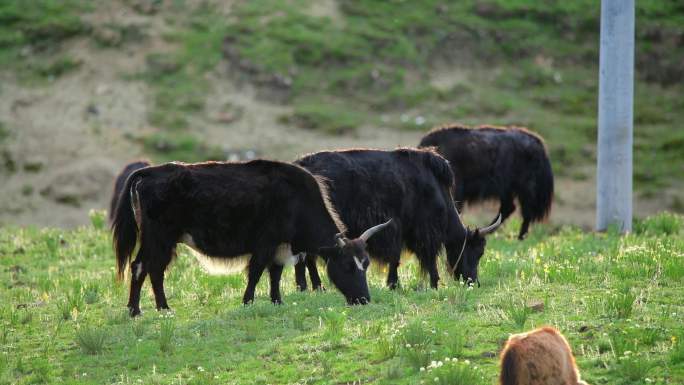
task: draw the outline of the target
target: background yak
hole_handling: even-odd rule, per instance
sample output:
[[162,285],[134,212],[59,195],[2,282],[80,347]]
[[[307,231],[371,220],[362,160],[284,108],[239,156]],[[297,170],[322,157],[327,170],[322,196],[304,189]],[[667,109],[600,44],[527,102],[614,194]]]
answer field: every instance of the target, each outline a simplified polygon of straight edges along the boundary
[[544,220],[549,214],[553,200],[554,182],[551,166],[543,139],[539,135],[521,127],[506,127],[482,126],[474,128],[458,125],[452,125],[431,130],[420,142],[420,147],[435,147],[437,151],[449,161],[455,177],[454,196],[458,209],[462,210],[464,202],[472,203],[489,199],[498,199],[503,220],[507,219],[516,207],[514,201],[517,197],[520,204],[523,221],[518,238],[523,240],[531,222]]
[[[453,176],[447,161],[432,150],[420,149],[400,149],[392,151],[353,149],[354,150],[325,151],[305,156],[294,162],[316,175],[322,176],[327,183],[332,201],[348,230],[348,235],[356,237],[371,223],[378,223],[394,218],[390,226],[368,242],[369,254],[374,258],[389,265],[387,284],[391,289],[398,285],[398,268],[402,250],[405,246],[416,255],[422,270],[429,274],[431,287],[436,288],[439,280],[436,261],[439,250],[445,245],[450,271],[456,279],[477,281],[477,267],[485,247],[485,236],[497,228],[501,221],[482,229],[470,230],[463,226],[453,203],[450,192],[453,182]],[[306,261],[314,288],[320,287],[314,255],[307,255]],[[299,288],[304,290],[306,286],[305,266],[303,262],[296,265],[296,277]]]
[[109,223],[111,224],[113,221],[115,211],[118,203],[119,196],[121,192],[124,187],[126,180],[133,172],[139,169],[150,166],[152,164],[146,160],[138,160],[130,163],[126,165],[122,171],[118,174],[115,180],[115,184],[110,203],[110,208],[108,213]]
[[119,278],[123,273],[138,243],[137,255],[131,264],[132,278],[128,305],[131,316],[139,314],[140,291],[146,276],[150,276],[157,309],[168,309],[164,288],[164,272],[175,254],[176,244],[183,243],[201,253],[196,255],[206,268],[224,268],[229,272],[248,264],[248,283],[243,298],[245,304],[253,301],[255,288],[265,268],[269,268],[271,302],[281,303],[279,286],[283,265],[294,262],[301,253],[316,253],[326,257],[328,276],[350,303],[367,303],[370,299],[366,279],[368,256],[365,249],[365,241],[388,224],[373,226],[360,235],[361,239],[348,239],[340,235],[346,230],[329,202],[324,185],[303,168],[287,163],[262,160],[257,160],[244,163],[210,162],[195,164],[170,163],[141,169],[131,174],[121,192],[113,222],[114,242]]

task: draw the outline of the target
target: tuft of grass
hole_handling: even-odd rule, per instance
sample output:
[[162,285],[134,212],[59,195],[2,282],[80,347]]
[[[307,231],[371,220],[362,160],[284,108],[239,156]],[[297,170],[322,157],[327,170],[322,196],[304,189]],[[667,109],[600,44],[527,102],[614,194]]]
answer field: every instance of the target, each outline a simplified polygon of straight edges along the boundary
[[444,333],[441,339],[441,345],[443,345],[446,354],[450,357],[454,358],[458,358],[462,357],[465,348],[466,340],[464,331],[456,330],[452,330]]
[[670,362],[674,365],[680,364],[680,363],[684,362],[684,344],[681,339],[684,338],[684,335],[680,335],[678,336],[672,336],[671,339],[672,343],[672,347],[669,354],[669,358]]
[[38,78],[36,79],[52,81],[57,78],[77,70],[82,65],[82,61],[67,56],[63,56],[53,60],[43,61],[29,65],[26,70],[28,72],[24,74],[25,80],[30,80],[29,77]]
[[425,376],[429,379],[430,383],[441,385],[471,385],[484,384],[486,382],[480,370],[468,360],[459,361],[458,359],[450,359],[448,358],[444,361],[433,361],[426,367]]
[[631,292],[630,288],[625,286],[617,293],[608,297],[605,304],[606,310],[608,314],[615,318],[620,318],[622,319],[629,318],[632,314],[636,297],[636,295]]
[[57,2],[49,0],[40,0],[32,1],[29,7],[23,0],[5,0],[0,5],[0,45],[8,51],[0,55],[0,59],[8,59],[19,56],[18,48],[30,45],[39,50],[45,50],[67,39],[87,32],[88,26],[79,18],[79,13],[87,8],[84,2],[77,0],[68,0]]
[[410,346],[406,345],[401,347],[399,351],[400,356],[405,365],[407,365],[417,371],[421,368],[426,367],[431,360],[433,356],[432,350],[425,346]]
[[146,322],[138,317],[138,319],[134,319],[132,323],[131,324],[131,328],[134,336],[139,339],[143,337],[146,331],[147,327],[147,322]]
[[427,346],[433,343],[433,333],[427,328],[426,324],[421,323],[423,322],[414,321],[406,326],[402,331],[401,336],[401,342],[408,348],[419,346]]
[[107,215],[106,210],[101,210],[91,209],[88,214],[91,224],[95,230],[105,230],[107,223]]
[[637,234],[647,234],[657,236],[661,235],[664,236],[669,236],[677,234],[684,228],[684,221],[681,216],[672,213],[662,212],[652,216],[651,216],[643,220],[637,220],[634,224],[634,232]]
[[381,335],[376,342],[375,346],[377,358],[384,361],[392,358],[396,356],[399,350],[399,347],[394,339],[385,335]]
[[176,326],[173,317],[170,315],[162,315],[159,324],[159,336],[158,340],[159,344],[159,348],[162,353],[171,354],[174,350],[175,345],[174,340]]
[[631,352],[625,352],[625,356],[619,357],[619,362],[616,367],[616,371],[623,380],[622,384],[633,384],[642,382],[646,377],[652,368],[657,364],[648,358],[650,357],[639,354],[635,354]]
[[90,305],[96,303],[99,298],[100,286],[96,283],[90,283],[85,286],[83,290],[83,300],[86,304]]
[[204,142],[195,135],[190,133],[171,133],[160,131],[143,138],[143,145],[146,150],[151,153],[156,154],[156,158],[160,160],[180,160],[188,162],[196,162],[208,160],[222,160],[225,158],[222,150],[216,147],[205,144]]
[[393,363],[388,366],[384,371],[383,376],[388,380],[393,380],[395,381],[400,379],[405,376],[404,375],[405,369],[401,364],[397,363]]
[[323,338],[328,341],[334,346],[339,345],[345,333],[346,314],[343,312],[338,312],[332,309],[322,312],[320,316],[325,329],[323,334]]
[[101,328],[90,326],[82,326],[77,329],[75,336],[75,340],[77,344],[85,354],[98,354],[103,351],[108,337],[107,331]]
[[469,301],[472,296],[473,288],[472,286],[467,286],[464,284],[460,284],[458,285],[453,285],[449,286],[444,290],[446,293],[446,298],[449,303],[457,309],[462,310],[466,310],[469,305]]
[[324,102],[301,102],[295,105],[295,109],[291,116],[283,116],[280,120],[285,123],[295,125],[302,128],[314,130],[336,135],[348,134],[362,124],[363,120],[359,113],[352,108]]
[[529,316],[533,312],[526,305],[524,302],[516,301],[511,301],[505,306],[504,310],[506,314],[514,323],[520,330],[524,327]]

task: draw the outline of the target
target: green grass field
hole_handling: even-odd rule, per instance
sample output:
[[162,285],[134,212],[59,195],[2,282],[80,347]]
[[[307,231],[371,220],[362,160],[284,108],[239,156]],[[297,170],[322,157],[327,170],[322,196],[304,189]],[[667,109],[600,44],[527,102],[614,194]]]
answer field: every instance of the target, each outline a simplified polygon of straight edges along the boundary
[[92,226],[71,230],[16,228],[0,228],[0,384],[76,383],[117,384],[494,384],[498,375],[498,354],[507,335],[547,324],[557,327],[569,338],[584,378],[591,384],[683,384],[684,376],[684,217],[664,213],[636,223],[634,233],[620,238],[616,233],[588,233],[572,228],[535,227],[529,238],[521,243],[514,238],[519,223],[514,219],[492,237],[480,267],[481,288],[468,289],[448,278],[443,270],[439,290],[430,290],[410,256],[400,269],[401,289],[392,292],[383,287],[385,273],[376,267],[369,275],[373,304],[348,308],[342,296],[328,284],[326,293],[296,292],[292,268],[287,269],[283,280],[285,306],[275,306],[269,303],[266,279],[260,283],[254,306],[242,306],[241,297],[245,284],[244,275],[210,276],[204,273],[185,248],[167,273],[167,293],[173,312],[156,313],[148,283],[142,301],[143,316],[131,321],[126,312],[127,283],[116,282],[110,236],[105,227],[103,213],[92,214]]

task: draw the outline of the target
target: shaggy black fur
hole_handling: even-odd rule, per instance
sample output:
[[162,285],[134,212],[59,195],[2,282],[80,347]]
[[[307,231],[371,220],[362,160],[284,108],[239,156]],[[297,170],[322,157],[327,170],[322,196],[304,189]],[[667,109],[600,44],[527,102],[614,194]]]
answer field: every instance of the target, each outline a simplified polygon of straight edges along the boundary
[[[454,271],[454,278],[477,280],[477,267],[485,246],[485,240],[478,230],[468,231],[461,222],[452,200],[450,191],[453,183],[453,176],[447,161],[431,150],[417,149],[400,149],[392,151],[355,149],[315,153],[298,159],[295,163],[324,178],[329,186],[330,196],[341,218],[348,227],[348,234],[355,237],[370,225],[393,218],[393,224],[368,242],[369,255],[376,260],[390,265],[387,283],[391,289],[398,285],[398,268],[402,250],[405,246],[417,256],[422,270],[429,274],[431,287],[436,288],[439,279],[436,263],[437,255],[443,244],[446,249],[449,266],[456,264],[467,236],[467,243],[460,262]],[[307,255],[306,262],[314,289],[320,288],[320,281],[316,270],[315,255]],[[300,289],[305,290],[307,286],[304,261],[296,265],[296,280]]]
[[474,128],[458,125],[452,125],[431,130],[420,142],[420,147],[433,147],[450,162],[455,178],[454,198],[460,212],[465,201],[471,203],[489,199],[498,199],[501,205],[500,210],[504,220],[516,209],[514,201],[517,197],[520,204],[523,221],[519,234],[519,239],[525,238],[530,222],[543,221],[548,215],[552,206],[554,187],[554,178],[544,141],[539,135],[521,127],[506,127],[482,126]]
[[111,224],[113,220],[115,211],[119,200],[119,197],[126,181],[130,174],[139,169],[150,166],[152,164],[146,160],[141,160],[128,163],[116,178],[111,200],[110,203],[110,208],[108,213],[109,223]]
[[327,200],[325,188],[314,176],[301,167],[286,163],[262,160],[247,162],[210,162],[195,164],[170,163],[141,169],[130,175],[123,189],[113,222],[114,241],[119,278],[123,273],[138,242],[139,250],[131,266],[131,288],[128,306],[132,315],[140,314],[139,303],[140,290],[145,278],[149,273],[158,310],[168,308],[163,288],[164,272],[175,253],[175,247],[186,233],[191,236],[197,249],[206,255],[216,258],[232,258],[251,253],[248,270],[248,282],[243,301],[248,304],[253,300],[255,287],[264,269],[269,268],[271,287],[271,301],[281,303],[279,284],[283,267],[274,260],[277,247],[284,243],[290,244],[293,252],[320,253],[327,261],[327,269],[331,280],[345,296],[349,303],[365,303],[370,300],[365,269],[357,268],[354,257],[361,261],[367,261],[365,244],[350,239],[345,247],[337,246],[336,235],[346,230]]

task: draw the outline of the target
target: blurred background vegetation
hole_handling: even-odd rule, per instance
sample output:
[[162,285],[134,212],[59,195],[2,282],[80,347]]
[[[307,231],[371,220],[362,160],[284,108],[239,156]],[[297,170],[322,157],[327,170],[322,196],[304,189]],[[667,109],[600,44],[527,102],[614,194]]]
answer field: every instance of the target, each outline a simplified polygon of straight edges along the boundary
[[[231,126],[244,117],[240,106],[230,102],[209,108],[226,79],[253,87],[259,101],[277,106],[275,123],[293,129],[281,135],[314,135],[331,148],[338,138],[357,138],[352,145],[383,145],[382,140],[364,144],[364,133],[378,129],[397,131],[402,139],[387,140],[387,146],[416,144],[420,135],[433,126],[449,122],[527,126],[545,136],[557,176],[581,181],[593,177],[595,157],[600,1],[466,0],[458,1],[286,0],[234,1],[150,0],[96,1],[4,0],[0,5],[0,67],[21,87],[47,87],[86,68],[88,61],[74,54],[74,41],[94,53],[115,50],[143,55],[145,64],[119,73],[121,79],[146,85],[145,129],[124,132],[132,152],[152,157],[155,161],[226,159],[226,144],[236,140]],[[684,2],[672,0],[638,0],[635,107],[635,185],[640,197],[657,197],[662,190],[680,190],[684,166],[684,132],[678,126],[684,115]],[[260,148],[260,138],[247,143],[257,154],[288,159],[309,148],[280,149]],[[13,128],[0,114],[0,141],[11,142]],[[203,126],[220,121],[219,135],[203,135]],[[669,209],[684,210],[681,194],[666,203]],[[158,51],[143,43],[155,37],[161,40]],[[131,20],[112,15],[131,14]]]

